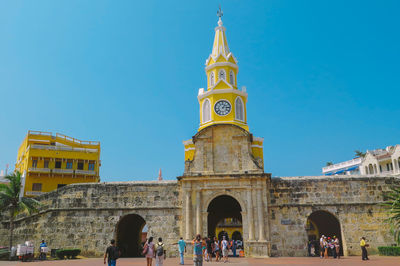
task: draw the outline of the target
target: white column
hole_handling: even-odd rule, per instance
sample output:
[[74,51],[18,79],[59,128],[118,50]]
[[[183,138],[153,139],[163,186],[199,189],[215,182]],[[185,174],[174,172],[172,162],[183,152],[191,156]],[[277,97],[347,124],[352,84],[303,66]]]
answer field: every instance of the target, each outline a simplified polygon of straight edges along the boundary
[[185,192],[185,228],[185,234],[186,232],[185,239],[187,240],[191,240],[192,236],[191,238],[190,221],[190,211],[191,201],[190,192],[191,191],[187,190]]
[[257,210],[258,214],[259,232],[259,241],[263,241],[265,240],[264,225],[264,213],[263,206],[262,193],[262,189],[258,189],[257,192]]
[[254,240],[254,223],[252,206],[252,197],[251,188],[249,188],[247,192],[247,209],[248,225],[249,239],[247,240]]
[[201,224],[202,217],[201,216],[201,191],[199,190],[197,191],[196,192],[196,234],[201,234],[202,225]]

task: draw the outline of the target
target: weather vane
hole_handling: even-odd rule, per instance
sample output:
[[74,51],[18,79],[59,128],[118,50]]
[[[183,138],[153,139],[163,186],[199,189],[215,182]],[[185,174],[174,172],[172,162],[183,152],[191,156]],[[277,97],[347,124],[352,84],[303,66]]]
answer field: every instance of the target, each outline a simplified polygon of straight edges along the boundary
[[223,10],[222,12],[221,7],[219,4],[219,10],[217,11],[217,15],[221,20],[221,18],[223,15]]

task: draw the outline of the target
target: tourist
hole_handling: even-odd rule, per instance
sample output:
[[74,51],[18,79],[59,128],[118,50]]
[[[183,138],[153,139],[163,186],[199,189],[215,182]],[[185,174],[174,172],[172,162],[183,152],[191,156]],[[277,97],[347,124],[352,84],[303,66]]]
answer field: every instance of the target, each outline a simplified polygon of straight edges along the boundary
[[199,233],[193,241],[193,257],[194,265],[197,266],[202,266],[203,262],[202,245],[202,241],[201,236]]
[[180,237],[180,240],[178,242],[178,246],[180,257],[180,265],[184,265],[184,254],[186,251],[186,244],[182,237]]
[[223,239],[221,245],[223,257],[224,263],[228,262],[228,255],[229,247],[229,243],[226,239],[226,236],[223,236]]
[[156,266],[162,266],[163,264],[163,262],[166,258],[166,252],[164,244],[161,237],[158,238],[158,242],[155,246],[156,254]]
[[202,241],[202,246],[203,260],[207,260],[206,258],[207,254],[206,243],[206,238],[203,238]]
[[369,260],[366,248],[367,247],[370,245],[366,244],[365,239],[365,237],[362,237],[360,243],[360,244],[362,251],[362,260]]
[[211,237],[208,237],[206,241],[207,255],[207,261],[208,261],[212,262],[213,250],[213,242]]
[[315,254],[315,249],[314,244],[311,244],[310,251],[310,256],[312,256],[312,258]]
[[334,243],[336,254],[338,259],[340,259],[340,244],[339,240],[335,235],[334,237]]
[[324,252],[325,251],[324,248],[324,237],[326,236],[322,235],[320,239],[320,258],[323,258]]
[[118,258],[120,254],[120,253],[117,247],[116,246],[115,241],[113,238],[110,242],[111,246],[107,247],[104,257],[104,264],[106,264],[106,259],[108,262],[108,266],[116,266],[116,261]]
[[329,237],[328,238],[328,245],[330,252],[330,254],[334,257],[332,258],[336,258],[336,251],[334,243],[334,240]]
[[46,260],[47,247],[47,243],[46,245],[45,240],[42,240],[42,241],[39,248],[40,255],[39,256],[39,260]]
[[236,252],[237,244],[236,240],[233,239],[231,242],[231,247],[233,255],[233,257],[236,257]]
[[216,261],[219,261],[220,257],[220,249],[219,242],[215,236],[214,239],[214,248],[213,252],[214,252],[216,257]]
[[323,241],[324,249],[324,258],[327,259],[328,259],[328,244],[327,237],[325,236]]
[[152,266],[152,260],[155,256],[154,248],[153,237],[150,237],[146,243],[144,247],[143,254],[144,255],[145,255],[147,263],[147,266]]

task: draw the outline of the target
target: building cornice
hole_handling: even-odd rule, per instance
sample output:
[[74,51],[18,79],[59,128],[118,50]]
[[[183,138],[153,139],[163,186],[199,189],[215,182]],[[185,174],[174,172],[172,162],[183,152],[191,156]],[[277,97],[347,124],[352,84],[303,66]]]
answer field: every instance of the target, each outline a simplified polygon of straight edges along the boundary
[[237,89],[231,88],[229,89],[216,89],[214,90],[212,89],[203,93],[198,95],[198,100],[200,101],[205,98],[211,95],[219,94],[223,94],[230,93],[236,94],[247,98],[248,94],[245,92],[239,90]]

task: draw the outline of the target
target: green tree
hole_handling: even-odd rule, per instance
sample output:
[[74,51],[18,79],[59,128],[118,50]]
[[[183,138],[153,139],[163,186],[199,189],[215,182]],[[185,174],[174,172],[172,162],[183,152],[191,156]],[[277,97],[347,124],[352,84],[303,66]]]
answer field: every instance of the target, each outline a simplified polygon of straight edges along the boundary
[[357,157],[361,157],[361,158],[365,157],[366,153],[362,152],[358,150],[355,150],[355,156]]
[[388,208],[389,219],[388,217],[387,221],[391,224],[391,230],[398,245],[400,245],[400,186],[396,186],[391,188],[391,191],[387,192],[384,194],[384,198],[387,200],[382,204]]
[[326,163],[326,166],[329,166],[333,165],[333,162],[330,161]]
[[[4,177],[10,182],[7,184],[0,184],[0,210],[2,214],[8,214],[7,216],[9,220],[10,228],[9,242],[10,252],[13,242],[14,220],[17,215],[24,212],[30,214],[33,212],[37,211],[40,204],[37,200],[30,198],[24,197],[20,197],[21,183],[21,175],[18,171],[14,173]],[[11,251],[10,253],[10,260],[11,258]]]

